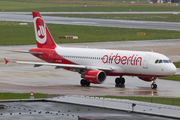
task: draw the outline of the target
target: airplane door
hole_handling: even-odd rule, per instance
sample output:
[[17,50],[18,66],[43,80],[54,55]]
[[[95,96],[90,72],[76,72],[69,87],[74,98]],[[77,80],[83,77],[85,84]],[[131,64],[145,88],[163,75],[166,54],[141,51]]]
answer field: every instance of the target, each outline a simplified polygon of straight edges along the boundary
[[150,56],[151,55],[146,55],[143,61],[143,67],[144,69],[148,69],[148,63]]
[[53,56],[54,50],[52,50],[54,49],[50,50],[49,55],[49,62],[53,62]]

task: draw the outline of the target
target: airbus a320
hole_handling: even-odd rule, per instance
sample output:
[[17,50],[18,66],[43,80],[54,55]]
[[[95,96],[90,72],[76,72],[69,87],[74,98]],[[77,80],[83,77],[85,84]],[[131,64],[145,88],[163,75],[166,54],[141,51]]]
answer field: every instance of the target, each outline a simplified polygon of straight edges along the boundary
[[154,81],[159,77],[165,77],[173,75],[177,70],[173,63],[171,62],[169,58],[162,54],[157,53],[153,52],[131,51],[123,50],[114,50],[96,49],[82,48],[62,47],[57,45],[53,39],[39,12],[32,12],[34,24],[36,40],[37,44],[37,48],[33,48],[28,51],[36,57],[47,62],[48,63],[35,62],[13,61],[9,61],[5,59],[6,64],[9,62],[13,62],[23,64],[31,64],[35,67],[46,66],[55,66],[56,69],[61,68],[75,72],[78,72],[81,76],[82,79],[80,81],[81,86],[90,86],[91,83],[96,84],[100,84],[104,82],[107,76],[119,76],[115,80],[116,85],[125,85],[125,80],[123,76],[136,76],[140,79],[148,82],[152,82],[151,87],[152,89],[156,89],[157,85]]

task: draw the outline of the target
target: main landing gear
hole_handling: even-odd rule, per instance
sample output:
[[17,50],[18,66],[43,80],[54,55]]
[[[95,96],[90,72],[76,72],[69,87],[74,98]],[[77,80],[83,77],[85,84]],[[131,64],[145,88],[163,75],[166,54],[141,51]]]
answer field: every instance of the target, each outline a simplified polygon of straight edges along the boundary
[[120,78],[117,78],[115,79],[116,87],[121,86],[123,87],[125,82],[125,80],[121,75]]
[[81,79],[80,83],[82,87],[83,86],[90,86],[90,82],[86,81],[85,79]]

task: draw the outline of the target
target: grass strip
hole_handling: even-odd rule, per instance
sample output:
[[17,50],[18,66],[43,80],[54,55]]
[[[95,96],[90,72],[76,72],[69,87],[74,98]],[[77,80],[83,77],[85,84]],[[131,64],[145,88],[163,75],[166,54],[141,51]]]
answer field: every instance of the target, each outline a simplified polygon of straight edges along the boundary
[[0,11],[9,12],[29,12],[33,11],[48,12],[119,12],[138,11],[136,12],[145,11],[180,11],[180,7],[178,6],[172,6],[174,5],[173,3],[170,7],[169,4],[148,4],[148,3],[141,5],[132,4],[128,3],[129,4],[124,4],[117,6],[115,4],[111,6],[107,4],[108,5],[99,5],[93,4],[95,5],[89,5],[86,7],[83,6],[84,2],[80,4],[67,3],[69,2],[67,1],[66,1],[62,3],[58,3],[58,1],[56,0],[45,1],[37,0],[39,1],[21,0],[16,1],[14,0],[0,0]]
[[[164,77],[159,78],[161,79],[167,80],[180,81],[180,75],[172,75],[174,76]],[[173,64],[177,67],[175,68],[180,68],[180,62],[173,62]]]
[[162,77],[159,79],[169,80],[176,81],[180,81],[180,75],[173,75],[169,77]]
[[175,68],[180,68],[180,62],[173,62],[173,64],[177,67]]
[[68,17],[72,17],[87,18],[92,18],[107,19],[113,19],[128,20],[135,20],[150,21],[157,21],[172,22],[180,22],[180,15],[176,14],[49,14],[45,16],[55,16]]
[[108,98],[123,99],[132,100],[146,102],[155,103],[162,104],[171,105],[180,106],[180,98],[172,98],[158,97],[140,97],[126,96],[94,96],[97,97]]
[[[5,93],[7,92],[3,93],[5,92],[2,93],[1,91],[0,96],[0,100],[16,99],[30,99],[30,93],[7,93],[9,92]],[[34,93],[34,97],[35,99],[42,98],[51,97],[54,95],[50,95],[38,93]]]
[[[47,24],[48,27],[50,31],[56,42],[57,43],[70,43],[91,42],[97,42],[114,41],[118,41],[139,40],[144,40],[165,39],[176,39],[180,38],[180,32],[178,31],[164,30],[155,30],[145,29],[125,28],[104,27],[94,26],[90,26],[70,25],[63,25],[51,24]],[[35,37],[34,27],[33,23],[28,23],[28,25],[22,25],[21,26],[19,22],[12,22],[0,21],[0,45],[15,45],[36,44]],[[59,39],[59,36],[78,36],[78,40],[68,39]],[[138,33],[145,33],[145,35],[144,36],[138,35],[136,34]]]

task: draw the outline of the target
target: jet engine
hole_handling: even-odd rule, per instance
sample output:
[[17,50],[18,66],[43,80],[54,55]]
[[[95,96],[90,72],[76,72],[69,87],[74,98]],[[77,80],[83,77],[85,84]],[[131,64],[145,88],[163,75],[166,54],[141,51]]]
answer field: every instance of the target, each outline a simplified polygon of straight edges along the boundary
[[104,71],[98,70],[87,70],[84,75],[80,76],[83,78],[87,81],[91,83],[98,84],[100,84],[104,82],[106,78],[106,73]]
[[158,78],[156,77],[137,77],[140,79],[144,81],[150,82],[156,80]]

